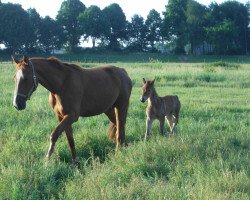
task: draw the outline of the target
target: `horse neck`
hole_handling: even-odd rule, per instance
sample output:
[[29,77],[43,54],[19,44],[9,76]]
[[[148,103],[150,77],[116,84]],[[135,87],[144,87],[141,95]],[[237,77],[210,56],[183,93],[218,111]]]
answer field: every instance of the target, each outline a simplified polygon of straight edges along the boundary
[[67,73],[62,73],[65,71],[61,70],[60,70],[53,66],[48,60],[44,59],[33,59],[31,60],[33,64],[38,77],[38,82],[46,88],[46,89],[55,94],[59,92],[64,80]]
[[158,95],[154,87],[152,87],[149,99],[149,103],[152,104],[153,104],[157,101],[158,97]]

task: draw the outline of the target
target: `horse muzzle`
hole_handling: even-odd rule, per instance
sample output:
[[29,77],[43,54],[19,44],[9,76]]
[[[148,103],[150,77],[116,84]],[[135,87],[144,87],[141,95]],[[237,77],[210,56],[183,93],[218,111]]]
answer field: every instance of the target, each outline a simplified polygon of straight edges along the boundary
[[146,100],[146,99],[143,95],[140,99],[140,100],[143,104]]
[[17,110],[24,110],[26,107],[26,98],[25,98],[21,96],[18,95],[14,98],[13,105]]

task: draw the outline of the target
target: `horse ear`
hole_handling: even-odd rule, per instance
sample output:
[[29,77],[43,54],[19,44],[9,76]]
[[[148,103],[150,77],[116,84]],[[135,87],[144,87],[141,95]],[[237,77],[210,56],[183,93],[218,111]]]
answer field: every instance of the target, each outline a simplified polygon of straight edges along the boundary
[[29,59],[25,54],[23,57],[23,62],[24,60],[25,64],[28,64],[29,60]]
[[152,81],[151,82],[152,87],[154,85],[155,79]]
[[144,85],[146,82],[145,78],[142,79]]
[[15,62],[17,65],[19,63],[19,59],[18,61],[12,54],[11,58],[12,56],[12,62]]

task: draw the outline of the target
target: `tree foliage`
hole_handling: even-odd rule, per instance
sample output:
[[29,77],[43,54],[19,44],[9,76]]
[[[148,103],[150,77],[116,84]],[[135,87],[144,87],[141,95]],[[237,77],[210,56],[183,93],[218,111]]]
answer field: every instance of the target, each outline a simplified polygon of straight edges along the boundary
[[79,0],[67,0],[63,1],[56,17],[57,20],[59,24],[63,27],[66,38],[67,47],[68,47],[70,51],[74,51],[74,47],[75,49],[79,43],[80,36],[81,36],[80,32],[80,28],[78,18],[80,14],[81,13],[86,9],[85,5]]
[[[91,38],[93,47],[97,46],[109,50],[116,50],[127,49],[135,51],[155,51],[160,48],[175,53],[187,53],[187,48],[189,53],[201,53],[232,54],[238,54],[247,53],[250,48],[250,29],[249,22],[250,4],[248,0],[245,5],[236,1],[229,1],[219,4],[213,2],[209,6],[205,6],[199,3],[195,0],[168,0],[163,17],[154,9],[150,11],[145,20],[136,13],[128,22],[121,7],[115,3],[109,5],[102,10],[96,6],[91,6],[87,8],[80,0],[63,0],[55,20],[49,17],[41,17],[35,9],[24,10],[19,4],[4,3],[0,3],[0,44],[4,44],[9,52],[25,52],[29,53],[44,52],[50,52],[57,48],[65,48],[72,52],[77,48],[80,43],[80,38],[88,39]],[[209,51],[204,50],[207,46]]]
[[238,2],[234,1],[229,1],[219,5],[215,3],[212,3],[209,8],[209,12],[207,20],[209,25],[205,28],[210,42],[214,45],[216,53],[230,54],[241,53],[246,52],[247,43],[249,42],[248,36],[249,32],[248,23],[249,25],[249,16],[248,11],[246,6]]
[[186,13],[187,33],[187,38],[191,46],[191,53],[195,52],[194,51],[194,47],[199,45],[203,43],[203,41],[206,41],[206,36],[204,26],[205,28],[206,19],[205,21],[206,11],[207,13],[206,7],[193,0],[189,0],[187,4]]
[[162,20],[160,14],[154,9],[152,9],[147,16],[147,18],[145,22],[145,24],[147,28],[147,33],[146,38],[149,43],[151,47],[151,50],[155,50],[154,49],[155,42],[159,42],[161,38],[161,30]]
[[44,17],[46,18],[41,19],[41,22],[39,31],[39,35],[40,35],[39,39],[41,50],[48,53],[49,52],[53,52],[56,48],[60,48],[62,45],[62,43],[60,42],[63,37],[62,33],[62,29],[58,22],[48,16]]
[[85,38],[91,37],[92,38],[92,42],[94,48],[95,47],[96,39],[99,39],[104,36],[107,35],[109,30],[110,24],[109,24],[107,19],[103,12],[99,7],[95,6],[90,6],[90,7],[86,9],[83,13],[81,13],[79,17],[79,21],[81,29],[81,33],[85,35]]
[[136,51],[141,51],[145,50],[147,44],[146,43],[147,40],[146,39],[147,28],[144,22],[144,18],[136,14],[132,17],[131,21],[132,22],[128,24],[129,48]]
[[120,48],[120,46],[119,39],[120,41],[126,38],[126,17],[122,9],[118,4],[114,3],[104,8],[103,11],[107,19],[109,26],[109,31],[106,36],[109,40],[109,48],[113,50],[116,50]]
[[22,51],[23,48],[28,42],[32,33],[32,29],[28,13],[18,4],[14,4],[9,3],[5,4],[1,4],[0,7],[0,24],[1,28],[0,33],[0,41],[8,48],[13,52],[18,52]]
[[29,16],[30,24],[31,25],[30,28],[31,30],[28,42],[26,45],[26,51],[30,52],[34,52],[38,51],[39,47],[37,43],[38,39],[39,41],[40,34],[39,36],[39,31],[41,24],[41,18],[38,12],[34,9],[28,9],[27,12]]
[[164,17],[165,22],[165,26],[169,26],[169,34],[173,36],[172,39],[174,41],[175,45],[175,52],[178,53],[184,53],[184,47],[187,42],[187,37],[186,33],[187,31],[186,16],[185,12],[188,0],[169,0],[167,6],[166,5],[165,19]]

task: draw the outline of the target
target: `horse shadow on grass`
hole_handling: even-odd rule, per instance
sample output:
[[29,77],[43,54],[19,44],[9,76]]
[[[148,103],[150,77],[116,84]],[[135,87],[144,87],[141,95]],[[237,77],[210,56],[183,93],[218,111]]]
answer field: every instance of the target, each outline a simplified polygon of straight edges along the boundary
[[[124,148],[128,148],[138,142],[144,139],[144,135],[140,137],[137,135],[132,135],[130,134],[125,136],[125,145],[121,147],[116,150],[116,143],[113,141],[109,140],[107,136],[102,136],[104,137],[96,139],[94,138],[90,138],[87,143],[78,145],[76,146],[77,156],[79,160],[78,166],[83,164],[86,165],[87,162],[88,164],[88,160],[98,160],[101,164],[103,163],[109,158],[116,153],[116,151],[122,150]],[[72,158],[68,147],[64,146],[66,147],[62,149],[58,152],[60,162],[64,162],[70,164],[72,163]],[[75,141],[78,142],[80,141]]]

